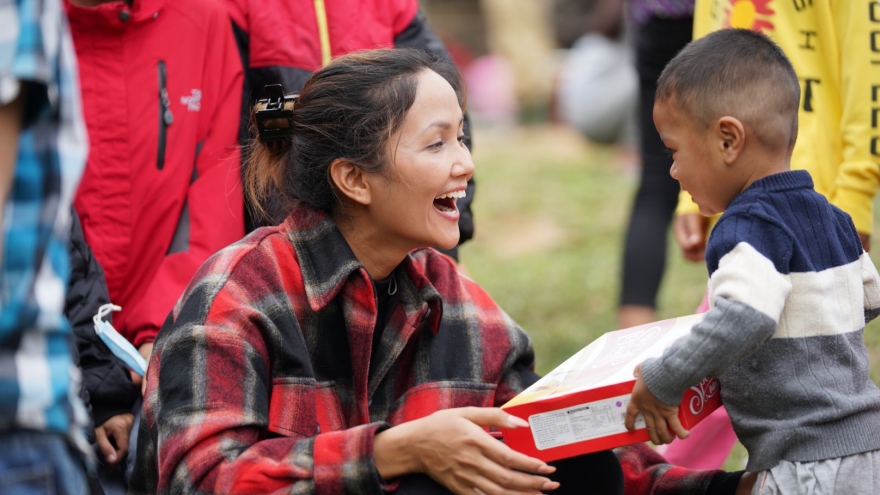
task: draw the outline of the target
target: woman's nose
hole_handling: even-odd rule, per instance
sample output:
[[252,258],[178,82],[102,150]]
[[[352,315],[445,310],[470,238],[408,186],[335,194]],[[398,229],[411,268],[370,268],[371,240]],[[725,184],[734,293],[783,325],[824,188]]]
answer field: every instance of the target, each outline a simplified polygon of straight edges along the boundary
[[678,175],[677,165],[674,161],[672,165],[671,165],[669,173],[672,178],[678,180],[677,174]]
[[467,180],[473,175],[475,168],[472,157],[469,150],[465,146],[461,146],[461,151],[456,158],[452,173],[454,177],[465,176]]

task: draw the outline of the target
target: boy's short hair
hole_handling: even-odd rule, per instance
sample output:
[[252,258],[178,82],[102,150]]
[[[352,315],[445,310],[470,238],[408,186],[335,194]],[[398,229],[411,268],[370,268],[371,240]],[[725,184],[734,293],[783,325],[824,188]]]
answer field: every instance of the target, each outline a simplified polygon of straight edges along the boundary
[[659,78],[656,99],[657,103],[673,101],[681,106],[696,120],[706,127],[716,119],[726,115],[735,117],[751,128],[763,145],[774,148],[780,146],[793,147],[797,133],[797,118],[800,101],[800,85],[793,67],[781,48],[763,34],[743,29],[723,29],[689,43],[667,65]]

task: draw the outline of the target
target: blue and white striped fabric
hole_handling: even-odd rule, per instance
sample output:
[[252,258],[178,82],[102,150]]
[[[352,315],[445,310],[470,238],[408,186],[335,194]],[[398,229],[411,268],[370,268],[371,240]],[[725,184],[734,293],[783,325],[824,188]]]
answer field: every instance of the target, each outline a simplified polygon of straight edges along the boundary
[[81,110],[74,51],[60,0],[0,0],[0,104],[7,104],[23,94],[25,124],[21,133],[13,183],[3,211],[3,255],[0,273],[0,431],[17,428],[66,433],[81,447],[87,447],[82,427],[87,421],[86,412],[78,396],[79,373],[72,361],[70,328],[63,314],[69,271],[66,243],[70,227],[70,203],[85,163],[88,143]]
[[876,317],[880,308],[880,276],[862,245],[850,217],[813,190],[812,180],[806,171],[791,171],[759,179],[732,201],[712,232],[706,250],[711,309],[689,336],[675,343],[660,359],[646,361],[642,371],[647,386],[663,403],[677,404],[683,391],[706,376],[720,376],[722,396],[738,437],[749,452],[748,471],[768,470],[783,460],[797,462],[831,459],[880,449],[880,391],[869,377],[869,362],[863,335],[866,322]]

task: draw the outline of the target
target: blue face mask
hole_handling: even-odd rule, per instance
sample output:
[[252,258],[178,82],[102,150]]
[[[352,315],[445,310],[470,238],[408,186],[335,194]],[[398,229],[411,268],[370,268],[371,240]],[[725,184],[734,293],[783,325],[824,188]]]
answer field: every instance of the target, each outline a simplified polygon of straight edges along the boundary
[[115,356],[121,360],[132,370],[143,377],[147,364],[135,347],[122,336],[118,332],[111,324],[103,319],[114,311],[120,311],[121,307],[111,304],[105,304],[100,307],[98,312],[93,318],[94,325],[96,333]]

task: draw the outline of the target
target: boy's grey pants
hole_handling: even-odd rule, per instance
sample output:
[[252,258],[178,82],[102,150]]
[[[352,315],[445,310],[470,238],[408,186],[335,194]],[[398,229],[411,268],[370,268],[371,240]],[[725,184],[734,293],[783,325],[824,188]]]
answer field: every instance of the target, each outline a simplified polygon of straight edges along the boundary
[[752,495],[873,495],[880,494],[880,450],[839,458],[810,462],[794,462],[784,461],[770,470],[759,472],[757,480],[752,491]]

